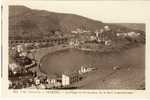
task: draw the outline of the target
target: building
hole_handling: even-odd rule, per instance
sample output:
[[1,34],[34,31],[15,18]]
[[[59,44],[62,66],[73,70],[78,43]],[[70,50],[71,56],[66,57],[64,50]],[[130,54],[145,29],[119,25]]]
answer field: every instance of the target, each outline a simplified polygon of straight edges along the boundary
[[96,40],[96,37],[94,36],[90,36],[90,41],[92,41]]
[[21,57],[26,57],[27,56],[27,52],[22,52],[18,55]]
[[105,25],[104,28],[105,31],[109,31],[110,29],[111,28],[107,25]]
[[70,85],[70,77],[68,75],[62,74],[62,85],[65,86]]
[[9,88],[13,86],[13,85],[12,81],[8,80],[9,86]]
[[129,32],[127,33],[116,33],[116,36],[119,37],[129,37],[134,38],[139,36],[140,35],[142,34],[134,32]]
[[80,44],[78,40],[76,39],[72,39],[71,41],[70,39],[69,45],[71,46],[75,46],[76,47]]
[[66,73],[62,74],[62,86],[67,86],[79,81],[81,77],[80,77],[79,73],[75,72],[73,73]]
[[130,32],[129,31],[128,36],[133,38],[139,36],[141,34],[139,33],[134,32]]
[[17,52],[22,52],[24,50],[23,45],[17,45]]
[[53,84],[54,84],[58,81],[55,79],[50,79],[50,83]]
[[88,67],[82,66],[80,66],[82,67],[78,70],[79,74],[82,74],[90,72],[94,70],[96,70],[96,68],[92,67],[90,67],[86,66]]
[[39,81],[41,80],[36,77],[34,80],[36,85],[38,85],[42,82]]
[[111,45],[111,40],[106,40],[105,43],[106,47],[107,46]]
[[16,63],[13,63],[9,64],[9,69],[14,75],[21,71],[21,67],[17,64]]

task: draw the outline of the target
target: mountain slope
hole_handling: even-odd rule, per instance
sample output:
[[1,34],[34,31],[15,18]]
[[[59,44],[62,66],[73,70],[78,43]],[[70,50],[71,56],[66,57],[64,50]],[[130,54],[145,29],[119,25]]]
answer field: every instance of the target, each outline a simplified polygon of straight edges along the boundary
[[[43,10],[36,10],[32,9],[22,6],[9,6],[9,37],[17,39],[30,39],[43,38],[47,36],[53,36],[55,30],[60,31],[65,34],[65,33],[69,33],[77,28],[87,29],[93,31],[94,31],[101,28],[106,24],[100,21],[93,20],[88,18],[73,14],[69,14],[59,13],[50,12]],[[129,28],[117,25],[110,25],[114,31],[117,31],[118,29],[124,31],[130,31],[133,29],[129,29]]]
[[145,24],[143,23],[113,23],[111,24],[115,25],[128,28],[135,30],[137,30],[145,32]]

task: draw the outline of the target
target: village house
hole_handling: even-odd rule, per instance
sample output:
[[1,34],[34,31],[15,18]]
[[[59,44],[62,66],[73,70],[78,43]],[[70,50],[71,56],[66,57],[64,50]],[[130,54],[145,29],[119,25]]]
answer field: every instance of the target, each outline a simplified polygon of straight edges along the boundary
[[11,71],[14,75],[18,73],[18,70],[19,72],[21,68],[18,64],[14,63],[10,63],[12,64],[9,64],[9,71]]
[[23,45],[17,45],[17,52],[22,52],[24,50]]
[[129,31],[128,36],[133,38],[139,36],[141,34],[139,33],[134,32],[130,32]]
[[116,33],[116,36],[119,37],[129,37],[134,38],[140,35],[140,33],[132,32],[128,32],[126,33]]
[[109,26],[107,25],[105,25],[104,28],[105,31],[107,31],[111,30]]

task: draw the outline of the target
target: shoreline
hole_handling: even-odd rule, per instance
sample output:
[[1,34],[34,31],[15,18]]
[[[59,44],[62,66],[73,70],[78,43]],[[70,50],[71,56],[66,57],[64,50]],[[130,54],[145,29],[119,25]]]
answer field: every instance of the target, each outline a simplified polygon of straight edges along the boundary
[[[146,46],[144,45],[139,45],[141,46]],[[134,49],[135,48],[131,48],[129,49]],[[115,75],[117,74],[113,75],[113,76],[117,76]],[[86,49],[89,50],[91,49]],[[78,50],[80,50],[79,48]],[[127,68],[126,70],[128,70]],[[129,70],[128,72],[130,72]],[[48,75],[47,73],[46,75]],[[139,47],[139,46],[138,45],[138,47]],[[144,48],[145,48],[146,47],[144,47]],[[76,49],[76,48],[75,47],[75,49]],[[82,48],[82,50],[83,50],[83,49]],[[132,51],[133,50],[131,50],[131,51]],[[132,68],[132,67],[131,66],[131,68]],[[124,73],[124,70],[123,71]],[[42,70],[42,72],[43,72],[43,71]],[[113,81],[113,78],[112,79]],[[81,83],[82,83],[82,82],[81,81]]]
[[103,49],[105,48],[99,49],[95,49],[87,48],[81,47],[83,48],[76,47],[72,47],[68,45],[60,45],[52,47],[47,47],[43,48],[33,49],[32,53],[34,54],[35,58],[35,60],[40,62],[42,59],[44,57],[49,54],[61,51],[61,50],[74,49],[81,50],[82,51],[93,52],[104,53],[108,53],[119,52],[123,49],[124,50],[130,49],[138,47],[145,45],[146,44],[140,44],[136,45],[137,44],[133,45],[132,44],[132,48],[131,45],[125,46],[121,48],[116,48],[118,49],[114,48],[107,48]]

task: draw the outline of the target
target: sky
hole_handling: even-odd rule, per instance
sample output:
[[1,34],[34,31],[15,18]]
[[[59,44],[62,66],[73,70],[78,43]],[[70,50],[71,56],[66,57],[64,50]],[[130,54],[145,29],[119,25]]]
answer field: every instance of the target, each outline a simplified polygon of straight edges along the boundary
[[104,22],[105,22],[109,23],[114,22],[118,23],[123,22],[127,23],[125,22],[132,23],[130,22],[139,23],[144,23],[150,18],[150,14],[148,13],[150,10],[150,2],[142,1],[136,1],[132,2],[128,1],[35,1],[37,2],[31,1],[23,1],[21,2],[11,2],[8,4],[13,5],[23,5],[28,7],[32,9],[48,10],[48,11],[64,13],[70,13],[80,15],[86,17]]

